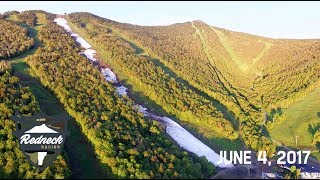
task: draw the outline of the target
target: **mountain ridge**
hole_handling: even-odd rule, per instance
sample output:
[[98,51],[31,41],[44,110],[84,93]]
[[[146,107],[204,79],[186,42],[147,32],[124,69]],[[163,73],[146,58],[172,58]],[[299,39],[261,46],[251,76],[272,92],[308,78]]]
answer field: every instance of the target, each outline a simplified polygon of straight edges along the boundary
[[[209,24],[204,21],[200,19],[196,19],[188,21],[181,22],[177,22],[166,25],[142,25],[124,22],[113,20],[106,17],[101,16],[88,12],[73,12],[69,14],[78,13],[85,13],[94,17],[99,18],[103,18],[108,21],[112,23],[119,23],[119,24],[143,27],[160,27],[173,26],[181,24],[187,24],[193,22],[198,23],[202,23],[208,26],[210,26],[217,29],[228,31],[235,33],[243,34],[257,37],[262,38],[273,40],[291,40],[296,41],[294,40],[309,41],[313,41],[320,40],[320,36],[319,38],[274,38],[262,35],[241,31],[228,29],[229,28],[220,27]],[[59,15],[58,13],[57,15]]]

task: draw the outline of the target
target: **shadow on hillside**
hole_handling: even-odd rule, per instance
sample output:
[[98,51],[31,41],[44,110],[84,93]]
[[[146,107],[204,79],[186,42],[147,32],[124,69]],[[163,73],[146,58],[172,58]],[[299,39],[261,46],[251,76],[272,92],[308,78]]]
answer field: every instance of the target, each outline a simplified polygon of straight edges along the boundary
[[199,132],[198,128],[193,125],[189,122],[183,121],[181,121],[177,118],[176,118],[174,114],[167,113],[163,108],[154,101],[145,96],[143,92],[139,91],[133,89],[132,85],[128,83],[128,80],[121,80],[121,84],[123,84],[127,89],[128,87],[127,93],[130,98],[137,104],[139,104],[147,108],[148,112],[154,113],[155,114],[159,116],[165,116],[170,118],[176,122],[184,128],[195,137],[211,148],[218,154],[220,150],[238,150],[242,149],[242,145],[240,139],[234,140],[230,140],[226,138],[218,137],[214,137],[206,138],[203,134],[199,133]]
[[272,116],[276,114],[282,115],[283,113],[283,112],[282,108],[278,107],[277,109],[272,109],[270,113]]
[[280,117],[278,116],[282,116],[283,112],[283,109],[279,107],[275,109],[274,108],[272,109],[271,110],[269,114],[267,113],[265,117],[266,122],[270,122],[268,121],[274,122],[275,119],[276,121],[277,116]]
[[267,138],[271,138],[271,137],[268,131],[265,126],[262,126],[262,130],[263,136],[264,134]]
[[314,124],[316,123],[309,123],[308,125],[308,129],[309,133],[311,133],[313,136],[320,128],[320,123]]
[[136,52],[134,53],[139,54],[145,53],[143,52],[145,51],[132,42],[127,40],[120,36],[121,39],[128,43],[131,47],[135,49]]
[[134,90],[132,85],[128,83],[128,81],[126,78],[125,80],[121,80],[121,84],[123,84],[127,89],[127,94],[135,103],[147,108],[148,111],[154,113],[155,113],[160,116],[174,116],[173,114],[169,114],[165,111],[164,111],[162,107],[158,105],[155,101],[152,100],[148,97],[142,92],[137,90]]
[[175,78],[177,81],[178,82],[182,83],[187,86],[187,87],[193,91],[198,95],[203,97],[208,100],[211,101],[215,108],[222,113],[224,118],[228,120],[234,125],[235,129],[238,129],[239,127],[239,119],[235,117],[235,114],[217,100],[211,97],[206,93],[196,88],[189,84],[190,83],[178,76],[178,75],[165,65],[158,59],[153,58],[149,58],[155,65],[160,67],[171,77]]
[[212,105],[216,107],[218,111],[220,111],[223,115],[223,117],[231,122],[236,130],[238,130],[240,125],[239,123],[239,119],[234,116],[236,115],[225,106],[217,100],[211,97],[206,93],[196,88],[189,84],[189,82],[185,80],[181,77],[177,75],[177,74],[164,64],[158,59],[155,58],[148,54],[149,53],[144,54],[146,51],[133,42],[124,38],[121,34],[119,37],[120,37],[125,41],[132,47],[134,48],[136,52],[135,51],[136,55],[144,56],[153,62],[155,66],[157,66],[161,67],[164,72],[168,74],[169,74],[169,76],[174,78],[179,82],[185,84],[186,86],[197,94],[201,96],[210,101],[211,101]]

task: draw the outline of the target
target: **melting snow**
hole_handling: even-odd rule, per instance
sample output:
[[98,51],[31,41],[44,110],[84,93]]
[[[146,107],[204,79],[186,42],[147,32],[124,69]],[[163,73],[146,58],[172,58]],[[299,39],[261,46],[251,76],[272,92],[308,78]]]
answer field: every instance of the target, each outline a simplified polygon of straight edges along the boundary
[[166,125],[166,132],[183,148],[190,152],[192,152],[199,156],[199,157],[204,156],[206,157],[208,161],[212,162],[213,164],[222,168],[234,167],[233,166],[233,165],[230,161],[219,164],[216,163],[220,160],[220,155],[219,155],[206,145],[196,138],[186,130],[174,121],[169,118],[165,117],[160,117],[162,121],[164,121]]
[[121,87],[116,87],[116,92],[120,95],[127,95],[127,91],[126,93],[127,88],[123,86],[119,86]]
[[92,49],[86,49],[83,53],[84,55],[85,53],[85,55],[89,60],[93,61],[97,61],[98,60],[94,57],[96,52],[96,51]]
[[71,36],[76,38],[80,37],[78,34],[74,33],[72,33]]
[[104,76],[106,80],[110,82],[114,82],[116,83],[118,82],[116,76],[111,70],[112,69],[106,68],[104,69],[102,69],[101,72]]
[[91,45],[82,38],[79,36],[77,37],[76,38],[76,43],[77,41],[80,45],[81,44],[82,47],[86,49],[88,49],[92,47]]
[[60,26],[61,26],[68,32],[72,34],[70,35],[76,38],[76,42],[78,42],[83,47],[86,49],[92,48],[90,47],[92,46],[77,34],[73,33],[69,25],[68,26],[68,22],[63,18],[57,18],[53,21],[55,22]]
[[222,168],[227,168],[235,166],[230,162],[230,161],[219,164],[216,163],[220,160],[220,155],[215,152],[209,147],[196,138],[186,130],[177,123],[171,119],[167,117],[161,117],[148,112],[147,113],[147,108],[144,107],[140,105],[134,105],[134,109],[135,108],[145,116],[148,116],[161,122],[165,124],[166,128],[166,131],[180,146],[190,152],[194,152],[197,156],[202,157],[200,156],[205,156],[209,162],[213,163],[213,164]]
[[[137,108],[138,111],[144,114],[144,116],[148,116],[156,120],[163,122],[166,126],[166,132],[183,148],[190,152],[192,152],[199,156],[206,156],[207,160],[213,163],[213,164],[222,168],[226,168],[233,167],[233,164],[230,162],[225,162],[221,164],[217,164],[220,158],[218,154],[199,140],[174,121],[167,117],[162,117],[149,113],[146,108],[140,105],[134,105],[134,108]],[[67,24],[67,21],[63,18],[57,18],[53,21],[61,26],[68,32],[69,32],[72,37],[74,37],[79,44],[86,49],[83,53],[88,59],[92,61],[96,61],[98,59],[94,58],[96,51],[90,48],[93,47],[77,34],[73,33],[71,29]],[[104,76],[107,81],[117,82],[117,79],[115,75],[109,68],[101,69],[101,72]],[[123,86],[118,86],[120,87],[116,87],[116,92],[120,95],[127,95],[127,88]]]
[[76,43],[77,41],[80,45],[81,44],[82,47],[86,49],[90,49],[92,46],[90,44],[77,34],[76,33],[72,33],[71,36],[76,38]]
[[63,18],[57,18],[53,21],[55,22],[60,26],[61,26],[68,32],[72,32],[71,28],[67,25],[67,21]]
[[148,115],[147,108],[144,107],[140,105],[134,105],[134,109],[135,107],[138,111],[139,112],[140,112],[146,116]]

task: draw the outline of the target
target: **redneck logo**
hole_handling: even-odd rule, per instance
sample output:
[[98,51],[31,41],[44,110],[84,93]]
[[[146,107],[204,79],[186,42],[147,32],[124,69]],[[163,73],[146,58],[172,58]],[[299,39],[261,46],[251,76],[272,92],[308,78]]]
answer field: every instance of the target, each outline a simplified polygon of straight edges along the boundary
[[64,117],[50,117],[42,113],[38,113],[31,117],[25,116],[17,112],[11,118],[16,122],[16,132],[13,133],[18,139],[20,148],[28,160],[36,167],[41,171],[42,171],[47,167],[52,164],[57,157],[60,153],[62,149],[65,142],[66,136],[67,123]]

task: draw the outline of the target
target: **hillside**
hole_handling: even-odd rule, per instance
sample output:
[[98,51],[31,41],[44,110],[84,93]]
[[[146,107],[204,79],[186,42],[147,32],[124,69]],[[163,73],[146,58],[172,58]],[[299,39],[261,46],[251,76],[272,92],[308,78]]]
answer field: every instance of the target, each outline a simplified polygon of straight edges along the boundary
[[[165,26],[141,26],[118,22],[88,13],[79,12],[66,15],[57,15],[37,10],[19,12],[11,11],[0,16],[0,65],[0,133],[2,145],[0,149],[0,178],[69,178],[98,177],[127,178],[209,178],[222,168],[216,164],[216,153],[222,150],[266,150],[269,158],[282,146],[305,150],[312,150],[315,157],[320,157],[320,108],[319,104],[320,76],[320,40],[304,40],[274,39],[232,31],[209,25],[199,20]],[[43,172],[39,172],[25,161],[12,133],[15,129],[14,124],[10,117],[15,109],[28,116],[40,111],[53,115],[70,116],[68,143],[55,163]],[[300,136],[298,145],[295,137]],[[72,151],[76,147],[78,152]]]
[[[76,124],[70,129],[74,133],[81,133],[85,138],[81,140],[82,144],[72,134],[73,139],[68,142],[66,153],[71,159],[67,163],[61,160],[66,168],[61,170],[60,167],[52,170],[60,171],[53,178],[64,177],[62,173],[68,173],[68,166],[71,170],[71,175],[75,177],[90,177],[87,168],[91,169],[96,166],[102,169],[99,175],[107,174],[103,177],[134,178],[205,178],[214,174],[215,168],[206,158],[197,156],[182,149],[171,139],[166,135],[162,126],[146,117],[132,108],[133,102],[129,97],[119,97],[111,83],[107,82],[97,68],[86,58],[79,54],[82,50],[73,37],[52,21],[52,15],[41,11],[26,11],[26,15],[14,14],[7,17],[13,23],[20,26],[25,26],[28,31],[28,35],[34,37],[36,44],[35,48],[16,58],[9,59],[10,64],[2,63],[1,68],[6,69],[12,64],[14,73],[23,80],[24,85],[29,88],[39,101],[41,110],[54,114],[54,110],[71,115],[70,124]],[[34,106],[35,102],[28,99],[28,95],[22,95],[24,102],[28,102]],[[14,107],[23,113],[25,109],[31,111],[31,107]],[[80,154],[89,152],[90,157],[93,150],[94,155],[89,159]],[[3,177],[10,177],[12,169],[4,172]],[[10,90],[6,96],[18,98]],[[27,171],[27,178],[39,176],[30,175],[31,171]],[[9,118],[9,114],[2,114],[0,118]],[[34,19],[35,24],[28,24],[29,19]],[[83,152],[73,152],[72,146]],[[0,168],[11,169],[5,165]],[[52,177],[45,174],[40,177]],[[48,169],[45,173],[51,173]],[[81,169],[86,172],[79,172]],[[92,148],[90,152],[87,148]],[[21,177],[26,177],[22,173]],[[83,164],[74,164],[78,162]],[[72,173],[77,173],[75,176]]]
[[[174,24],[167,26],[140,26],[117,22],[87,13],[71,13],[68,17],[73,24],[76,31],[84,36],[97,47],[106,63],[116,69],[117,73],[126,75],[126,80],[134,89],[138,89],[145,96],[152,100],[169,114],[189,123],[188,118],[193,119],[192,115],[196,113],[189,104],[185,108],[191,112],[183,118],[178,112],[170,111],[164,101],[151,94],[152,90],[147,90],[142,79],[146,80],[145,85],[155,88],[159,83],[153,85],[143,77],[151,77],[145,73],[152,72],[152,69],[161,69],[170,77],[181,83],[194,93],[210,102],[218,109],[222,107],[223,118],[233,123],[246,144],[254,149],[261,149],[257,146],[267,146],[271,143],[268,139],[260,138],[265,136],[260,131],[262,127],[273,122],[274,110],[287,108],[292,104],[302,100],[319,86],[319,67],[320,43],[316,40],[303,40],[273,39],[242,33],[230,31],[208,25],[201,21],[197,21]],[[197,127],[197,132],[210,139],[210,135],[206,129],[208,121],[200,122],[199,125],[191,125]],[[151,65],[133,68],[132,63],[139,61],[134,59],[145,59],[154,66],[149,70],[144,68]],[[209,121],[217,121],[219,116],[212,114],[213,120]],[[130,55],[127,62],[121,54]],[[143,73],[133,75],[128,68],[132,68],[135,73]],[[141,78],[137,83],[133,82]],[[195,97],[189,97],[193,101]],[[120,53],[115,52],[121,49]],[[166,79],[161,82],[168,82]],[[154,89],[153,92],[160,92]]]

